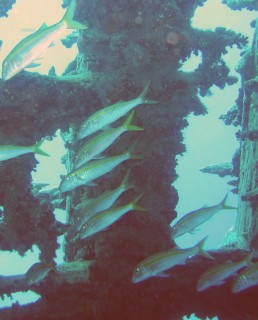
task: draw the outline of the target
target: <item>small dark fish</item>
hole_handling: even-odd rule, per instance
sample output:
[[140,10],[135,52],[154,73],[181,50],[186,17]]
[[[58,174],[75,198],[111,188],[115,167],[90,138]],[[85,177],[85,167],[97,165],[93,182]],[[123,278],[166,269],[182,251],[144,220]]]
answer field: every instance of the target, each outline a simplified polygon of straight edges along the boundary
[[33,264],[26,273],[25,275],[28,285],[32,285],[34,284],[38,285],[39,283],[45,279],[50,271],[55,269],[55,267],[53,263],[49,263],[39,262],[34,264]]

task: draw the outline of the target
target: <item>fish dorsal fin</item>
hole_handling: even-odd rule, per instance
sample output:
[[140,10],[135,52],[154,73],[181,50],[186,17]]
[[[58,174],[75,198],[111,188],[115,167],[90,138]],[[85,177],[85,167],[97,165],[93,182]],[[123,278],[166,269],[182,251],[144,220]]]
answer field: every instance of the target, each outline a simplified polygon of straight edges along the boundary
[[43,23],[38,29],[28,28],[23,28],[20,30],[24,32],[35,33],[37,31],[44,29],[48,27],[46,23]]
[[44,22],[40,27],[38,30],[42,30],[48,28],[47,24]]

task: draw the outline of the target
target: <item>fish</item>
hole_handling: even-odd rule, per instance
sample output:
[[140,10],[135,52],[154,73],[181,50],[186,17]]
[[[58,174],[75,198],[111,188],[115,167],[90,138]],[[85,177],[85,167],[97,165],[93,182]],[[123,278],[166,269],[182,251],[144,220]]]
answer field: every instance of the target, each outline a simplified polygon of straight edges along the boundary
[[64,177],[61,182],[59,188],[60,192],[65,192],[70,191],[74,189],[79,186],[89,184],[94,180],[104,175],[112,170],[121,163],[126,160],[133,159],[142,159],[142,156],[134,155],[132,153],[133,147],[128,150],[128,151],[116,156],[111,157],[92,161],[74,170]]
[[49,26],[44,25],[35,32],[21,40],[11,51],[4,60],[2,64],[2,76],[3,80],[7,80],[12,78],[24,69],[31,66],[33,67],[39,65],[35,62],[45,50],[49,47],[68,29],[86,29],[87,27],[79,22],[72,19],[74,15],[76,7],[76,0],[72,0],[72,1],[65,14],[61,20],[57,23],[53,25]]
[[241,272],[235,279],[233,283],[233,285],[231,289],[232,293],[237,293],[245,290],[253,286],[254,286],[258,285],[258,262],[257,262],[255,263],[254,263],[250,266]]
[[231,162],[225,162],[227,163],[223,163],[212,165],[207,166],[199,169],[201,172],[206,173],[219,175],[221,177],[228,176],[226,175],[231,175],[232,169],[233,171],[233,166]]
[[32,285],[35,284],[37,285],[46,278],[48,274],[51,270],[55,270],[55,266],[53,262],[49,263],[40,262],[33,264],[26,273],[25,276],[26,281],[28,285]]
[[187,258],[193,255],[198,254],[202,255],[211,259],[214,259],[208,252],[203,249],[207,236],[194,246],[189,248],[183,249],[176,246],[175,248],[161,252],[153,254],[154,255],[149,256],[137,265],[134,270],[132,277],[132,282],[135,284],[151,277],[158,276],[162,275],[164,271],[168,270],[177,265],[184,264]]
[[213,286],[218,286],[224,284],[226,279],[230,277],[231,276],[236,275],[238,271],[250,265],[253,255],[252,253],[249,255],[244,259],[240,261],[234,262],[230,261],[223,264],[217,265],[207,270],[199,279],[197,283],[196,290],[199,292],[203,291]]
[[190,212],[185,215],[180,219],[177,221],[175,225],[171,227],[172,229],[171,235],[173,239],[174,239],[186,233],[190,233],[194,231],[194,229],[202,224],[208,220],[219,211],[221,210],[228,209],[237,209],[236,207],[230,206],[225,204],[228,194],[228,192],[226,195],[220,203],[216,205],[209,207],[203,207],[199,209]]
[[90,218],[83,226],[80,231],[79,236],[81,240],[93,235],[105,229],[111,225],[119,219],[124,215],[130,211],[134,210],[135,211],[147,211],[146,209],[136,204],[143,197],[143,193],[136,198],[132,201],[126,205],[118,207],[108,209],[95,214],[95,215]]
[[89,161],[99,154],[105,150],[123,133],[127,131],[140,131],[145,129],[132,125],[131,124],[134,115],[134,111],[132,111],[124,123],[120,127],[116,128],[107,129],[102,133],[94,137],[85,143],[79,151],[75,158],[74,168],[77,168]]
[[109,209],[119,197],[121,194],[130,189],[134,187],[134,185],[130,183],[129,182],[129,178],[130,170],[128,170],[123,180],[120,185],[117,188],[110,191],[107,191],[102,194],[98,197],[93,199],[90,199],[90,201],[87,201],[87,205],[82,208],[80,212],[76,214],[75,222],[73,228],[75,232],[79,232],[82,227],[92,216],[101,211],[103,211]]
[[149,83],[138,97],[129,101],[120,101],[112,105],[106,107],[96,112],[84,121],[78,131],[77,136],[77,141],[84,138],[111,124],[123,116],[134,108],[142,104],[157,104],[158,101],[147,99],[145,97],[149,88],[150,84]]
[[0,162],[3,161],[18,157],[19,156],[24,154],[33,153],[39,154],[45,156],[50,156],[50,155],[41,149],[41,145],[44,143],[45,139],[43,139],[31,146],[26,146],[6,145],[0,145]]

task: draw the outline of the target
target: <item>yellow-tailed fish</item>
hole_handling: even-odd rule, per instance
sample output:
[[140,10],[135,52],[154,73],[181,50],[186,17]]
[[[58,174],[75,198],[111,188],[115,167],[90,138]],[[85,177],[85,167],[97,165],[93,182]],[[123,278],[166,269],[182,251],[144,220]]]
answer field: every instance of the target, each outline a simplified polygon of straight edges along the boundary
[[138,211],[147,211],[146,209],[141,207],[142,206],[137,205],[137,202],[142,198],[143,194],[139,196],[134,200],[126,205],[119,207],[111,208],[107,210],[97,213],[86,222],[83,226],[80,231],[79,236],[80,239],[84,239],[96,233],[105,229],[109,226],[115,222],[128,212],[133,210]]
[[239,274],[234,281],[233,284],[231,291],[234,293],[237,293],[247,289],[253,286],[257,286],[258,284],[258,262],[256,263],[254,263],[246,269]]
[[158,276],[162,274],[165,271],[177,265],[184,264],[187,258],[193,255],[198,254],[202,255],[209,258],[214,259],[209,253],[205,251],[203,247],[205,242],[206,238],[203,238],[199,243],[194,246],[189,248],[183,249],[176,247],[170,250],[165,251],[154,254],[148,257],[138,264],[135,269],[132,278],[132,282],[137,283],[151,277]]
[[253,254],[252,254],[250,255],[249,255],[243,260],[235,262],[230,261],[223,264],[217,265],[209,269],[199,278],[196,289],[198,292],[203,291],[213,286],[218,286],[224,284],[226,279],[232,276],[237,274],[237,272],[251,264],[250,263],[251,258],[252,260]]
[[107,129],[102,133],[94,137],[85,143],[79,151],[75,158],[75,162],[74,167],[77,168],[94,158],[97,154],[98,155],[105,150],[123,133],[127,131],[139,131],[144,129],[137,126],[131,125],[132,120],[134,115],[134,111],[130,113],[130,114],[124,123],[120,127],[116,128]]
[[219,211],[221,210],[228,209],[236,209],[236,207],[233,207],[225,204],[227,198],[228,192],[226,195],[220,203],[216,205],[209,207],[204,207],[190,212],[185,215],[179,220],[177,222],[172,228],[171,236],[174,239],[186,233],[191,232],[206,221],[208,220]]
[[104,175],[109,172],[121,163],[126,160],[131,159],[142,159],[142,157],[137,155],[132,155],[132,148],[128,150],[128,151],[117,156],[92,161],[74,170],[63,178],[59,187],[60,192],[70,191],[79,186],[88,184],[92,181]]
[[116,121],[137,106],[143,104],[155,104],[159,102],[152,100],[146,99],[145,96],[148,90],[150,83],[144,88],[142,93],[136,98],[132,100],[128,101],[120,101],[113,105],[104,108],[98,111],[85,120],[81,126],[78,133],[77,138],[78,140],[88,136]]
[[20,72],[25,68],[31,65],[33,66],[33,62],[40,57],[41,54],[63,34],[65,30],[70,29],[86,29],[86,26],[78,22],[73,20],[74,15],[76,7],[76,0],[72,0],[72,1],[65,14],[63,18],[57,23],[53,25],[49,26],[43,26],[38,30],[25,38],[18,43],[7,56],[4,60],[2,66],[2,77],[4,80],[8,80]]
[[130,183],[128,178],[129,176],[130,170],[128,170],[123,180],[120,185],[120,186],[113,190],[105,192],[98,197],[87,202],[87,205],[82,208],[80,212],[76,213],[75,221],[73,227],[75,232],[79,232],[82,227],[92,216],[101,211],[103,211],[109,209],[119,197],[122,193],[134,187],[134,185]]
[[30,153],[34,153],[46,156],[50,156],[40,148],[43,143],[45,140],[43,139],[34,145],[30,146],[25,146],[5,145],[0,145],[0,162],[2,161],[11,159],[19,156],[25,154]]
[[26,281],[29,284],[27,285],[31,285],[35,284],[38,285],[41,281],[45,279],[50,271],[55,269],[55,267],[53,263],[48,263],[40,262],[32,265],[26,273],[25,275]]

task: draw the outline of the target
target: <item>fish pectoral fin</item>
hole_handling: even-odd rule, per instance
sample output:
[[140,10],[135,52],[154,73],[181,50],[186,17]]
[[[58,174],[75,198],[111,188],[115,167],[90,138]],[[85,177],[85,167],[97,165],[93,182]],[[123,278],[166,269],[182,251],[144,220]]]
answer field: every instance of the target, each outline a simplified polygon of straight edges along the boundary
[[219,286],[225,284],[225,280],[222,280],[214,284],[214,286]]
[[104,155],[100,154],[95,156],[91,159],[94,160],[98,160],[103,159],[106,157]]
[[199,228],[194,228],[188,232],[191,234],[194,234],[200,230]]
[[106,127],[101,128],[102,131],[106,131],[111,129],[113,128],[109,125],[104,126]]
[[85,186],[94,187],[98,185],[94,182],[89,182],[85,184],[87,185]]
[[165,272],[161,272],[157,274],[156,273],[155,277],[159,277],[164,278],[170,277],[171,275]]
[[25,70],[27,68],[32,68],[40,66],[42,64],[39,62],[42,58],[43,57],[39,57],[37,58],[27,66],[26,66]]
[[31,64],[27,65],[25,69],[29,68],[33,68],[37,67],[41,65],[40,63],[32,62]]

